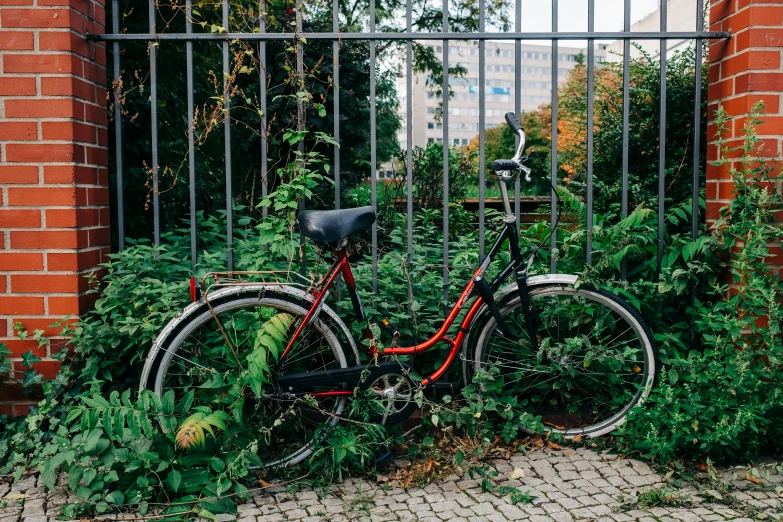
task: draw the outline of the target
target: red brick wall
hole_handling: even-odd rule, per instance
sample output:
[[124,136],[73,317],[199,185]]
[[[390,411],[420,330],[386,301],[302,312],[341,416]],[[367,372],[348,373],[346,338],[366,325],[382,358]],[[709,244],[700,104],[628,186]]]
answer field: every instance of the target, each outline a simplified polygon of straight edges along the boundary
[[[715,111],[721,103],[726,111],[735,118],[730,129],[730,136],[737,136],[734,145],[741,143],[743,126],[752,106],[759,101],[764,101],[765,115],[756,132],[765,145],[762,153],[775,168],[775,188],[779,193],[783,187],[783,176],[779,176],[783,151],[783,107],[780,102],[783,91],[783,70],[781,56],[783,49],[783,1],[757,0],[711,0],[710,17],[710,29],[714,31],[732,31],[731,39],[711,42],[709,52],[709,114],[711,121]],[[707,164],[707,220],[717,220],[719,209],[730,202],[733,184],[727,173],[727,168]],[[708,162],[717,159],[717,147],[715,141],[716,126],[710,125],[708,129]],[[771,248],[777,256],[775,262],[783,276],[783,254],[779,241]]]
[[[64,345],[54,337],[58,332],[48,326],[58,319],[83,313],[91,304],[85,275],[93,271],[109,247],[109,228],[105,70],[106,52],[104,44],[87,42],[84,34],[104,32],[104,0],[0,0],[0,339],[13,353],[15,369],[21,370],[17,358],[30,349],[43,359],[37,369],[49,377],[56,373],[59,364],[47,358]],[[32,398],[20,400],[17,387],[6,385],[0,393],[0,414],[24,414]],[[40,328],[51,339],[41,350],[35,341],[16,339],[12,326],[19,321],[30,333]]]

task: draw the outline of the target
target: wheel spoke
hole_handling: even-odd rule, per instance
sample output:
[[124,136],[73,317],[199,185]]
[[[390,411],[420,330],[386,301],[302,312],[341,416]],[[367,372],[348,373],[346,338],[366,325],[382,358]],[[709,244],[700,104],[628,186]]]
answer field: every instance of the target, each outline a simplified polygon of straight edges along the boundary
[[654,370],[645,346],[649,346],[639,336],[645,329],[638,326],[638,320],[622,306],[618,306],[619,298],[590,290],[576,292],[571,289],[558,287],[531,292],[531,307],[539,311],[538,350],[533,349],[532,343],[522,341],[527,330],[519,326],[520,305],[518,300],[503,310],[506,323],[516,328],[521,339],[513,339],[499,334],[491,317],[480,337],[473,368],[486,370],[491,375],[504,378],[504,393],[514,395],[521,406],[533,415],[541,415],[549,430],[564,431],[577,427],[591,433],[616,425],[628,409],[646,392],[639,387],[649,381]]
[[[271,383],[264,383],[258,396],[247,386],[241,388],[244,399],[243,418],[248,425],[256,427],[260,436],[259,453],[266,466],[271,467],[297,462],[309,455],[313,448],[337,421],[345,401],[343,397],[315,397],[306,401],[285,394]],[[176,339],[177,345],[162,346],[155,391],[161,395],[168,390],[174,390],[177,399],[189,390],[197,388],[193,406],[223,404],[236,400],[230,389],[236,390],[237,382],[244,386],[235,367],[227,364],[233,358],[211,315],[200,315],[183,326]],[[308,310],[296,302],[281,304],[279,298],[267,303],[254,291],[252,296],[238,294],[230,301],[215,306],[214,312],[225,327],[227,336],[242,358],[251,351],[263,325],[276,315],[285,314],[293,317],[292,325],[300,324]],[[268,365],[272,368],[266,378],[293,373],[315,372],[355,364],[346,360],[337,337],[326,329],[326,324],[319,321],[304,330],[284,362],[278,365],[267,351]]]

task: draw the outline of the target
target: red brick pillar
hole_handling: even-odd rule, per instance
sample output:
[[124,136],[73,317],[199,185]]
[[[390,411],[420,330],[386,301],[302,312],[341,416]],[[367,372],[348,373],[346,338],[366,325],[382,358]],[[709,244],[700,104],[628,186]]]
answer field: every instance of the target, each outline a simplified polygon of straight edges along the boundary
[[[781,157],[781,140],[783,136],[783,115],[780,96],[783,92],[783,69],[781,59],[783,48],[783,1],[757,0],[711,0],[710,19],[710,29],[714,31],[731,31],[732,37],[727,40],[711,41],[709,53],[709,115],[711,121],[719,105],[723,105],[729,115],[734,117],[728,138],[736,135],[735,145],[741,144],[742,130],[752,106],[759,101],[764,101],[766,115],[757,129],[757,133],[764,143],[763,155],[778,163]],[[711,221],[717,219],[719,209],[731,200],[732,183],[724,167],[707,164],[707,218]],[[708,160],[713,161],[718,157],[715,137],[716,127],[712,124],[708,130],[709,147]],[[782,178],[778,178],[778,191]]]
[[[110,246],[105,70],[106,56],[105,44],[85,41],[85,33],[104,33],[104,0],[0,0],[0,256],[0,338],[14,354],[16,377],[20,376],[19,356],[30,350],[43,359],[36,368],[47,376],[54,376],[59,363],[48,358],[64,344],[52,339],[41,349],[36,341],[16,339],[13,325],[21,322],[27,331],[44,330],[46,336],[54,337],[59,331],[48,327],[58,319],[83,313],[90,305],[86,275],[94,270]],[[19,401],[18,387],[6,385],[0,393],[0,414],[24,414],[31,400]]]
[[[780,174],[783,132],[783,108],[780,103],[783,92],[783,63],[780,56],[783,51],[783,1],[757,0],[711,0],[710,17],[710,29],[714,31],[732,31],[731,39],[711,42],[709,53],[709,117],[711,122],[717,109],[721,104],[733,118],[728,138],[737,137],[732,145],[738,145],[742,142],[743,126],[753,105],[759,101],[764,101],[765,115],[756,131],[764,146],[762,153],[775,168],[775,188],[780,193],[783,186],[783,178]],[[707,222],[713,222],[718,218],[719,210],[731,201],[733,184],[725,166],[716,166],[708,163],[717,159],[716,130],[715,124],[708,126],[707,207]],[[783,277],[783,251],[778,240],[777,245],[771,245],[771,252],[777,255],[774,262]]]

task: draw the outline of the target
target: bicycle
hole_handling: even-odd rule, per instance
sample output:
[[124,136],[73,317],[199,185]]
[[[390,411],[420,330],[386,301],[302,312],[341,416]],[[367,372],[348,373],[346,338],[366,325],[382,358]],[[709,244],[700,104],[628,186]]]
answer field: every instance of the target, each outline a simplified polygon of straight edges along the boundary
[[[399,423],[416,409],[414,397],[417,386],[427,387],[442,377],[460,353],[465,384],[490,379],[525,412],[539,419],[545,430],[568,437],[605,435],[624,422],[630,409],[647,398],[656,374],[656,353],[651,332],[638,313],[617,295],[586,284],[577,285],[577,276],[564,274],[528,275],[535,251],[525,260],[520,249],[519,226],[511,208],[506,184],[515,182],[523,172],[530,182],[530,169],[524,165],[525,132],[515,115],[509,112],[505,119],[520,140],[513,158],[492,163],[500,183],[505,212],[503,229],[434,336],[410,347],[395,346],[400,334],[394,331],[392,345],[382,349],[370,342],[365,363],[348,327],[325,300],[339,274],[343,279],[356,316],[364,325],[368,323],[349,264],[349,236],[372,227],[375,217],[372,207],[325,211],[303,211],[298,216],[299,232],[333,255],[333,264],[313,288],[305,278],[293,283],[287,271],[210,273],[198,285],[191,279],[193,302],[162,330],[147,357],[140,385],[162,396],[169,389],[181,396],[190,391],[197,404],[219,401],[226,387],[241,385],[248,357],[266,356],[267,375],[235,405],[250,427],[262,434],[260,451],[264,468],[294,465],[309,456],[317,445],[341,419],[349,397],[358,389],[386,401],[381,423]],[[407,363],[399,358],[421,353],[445,342],[449,350],[443,363],[417,384]],[[508,239],[512,260],[489,282],[485,277],[488,267]],[[461,312],[467,308],[454,336],[448,335]],[[266,280],[252,283],[243,278],[252,274]],[[497,393],[480,384],[483,394]]]

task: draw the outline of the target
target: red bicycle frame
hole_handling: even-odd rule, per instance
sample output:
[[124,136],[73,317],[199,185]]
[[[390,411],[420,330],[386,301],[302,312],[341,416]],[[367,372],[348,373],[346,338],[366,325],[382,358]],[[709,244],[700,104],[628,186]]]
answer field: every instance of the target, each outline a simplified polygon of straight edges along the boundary
[[[505,220],[506,226],[491,248],[488,254],[467,284],[437,332],[424,342],[408,347],[388,347],[383,350],[382,355],[409,355],[423,352],[430,349],[440,342],[446,342],[451,348],[444,362],[433,372],[421,381],[422,386],[432,384],[442,376],[453,362],[459,349],[467,334],[474,318],[483,304],[494,307],[494,301],[488,303],[486,297],[491,298],[491,294],[479,294],[468,310],[460,325],[459,331],[454,339],[448,337],[447,333],[474,292],[477,282],[481,281],[484,273],[500,249],[506,239],[510,239],[511,261],[488,286],[489,291],[494,292],[515,271],[520,289],[526,290],[525,278],[526,274],[519,246],[518,228],[515,220]],[[314,318],[320,309],[328,290],[334,282],[338,274],[342,275],[356,314],[361,321],[367,321],[367,317],[362,306],[348,259],[348,253],[342,249],[334,252],[334,262],[317,286],[317,290],[312,294],[315,298],[310,309],[295,331],[281,357],[282,360],[289,352],[303,330]],[[317,393],[321,395],[332,395],[345,394],[345,391],[326,391]],[[373,347],[368,350],[370,356],[380,352]]]

